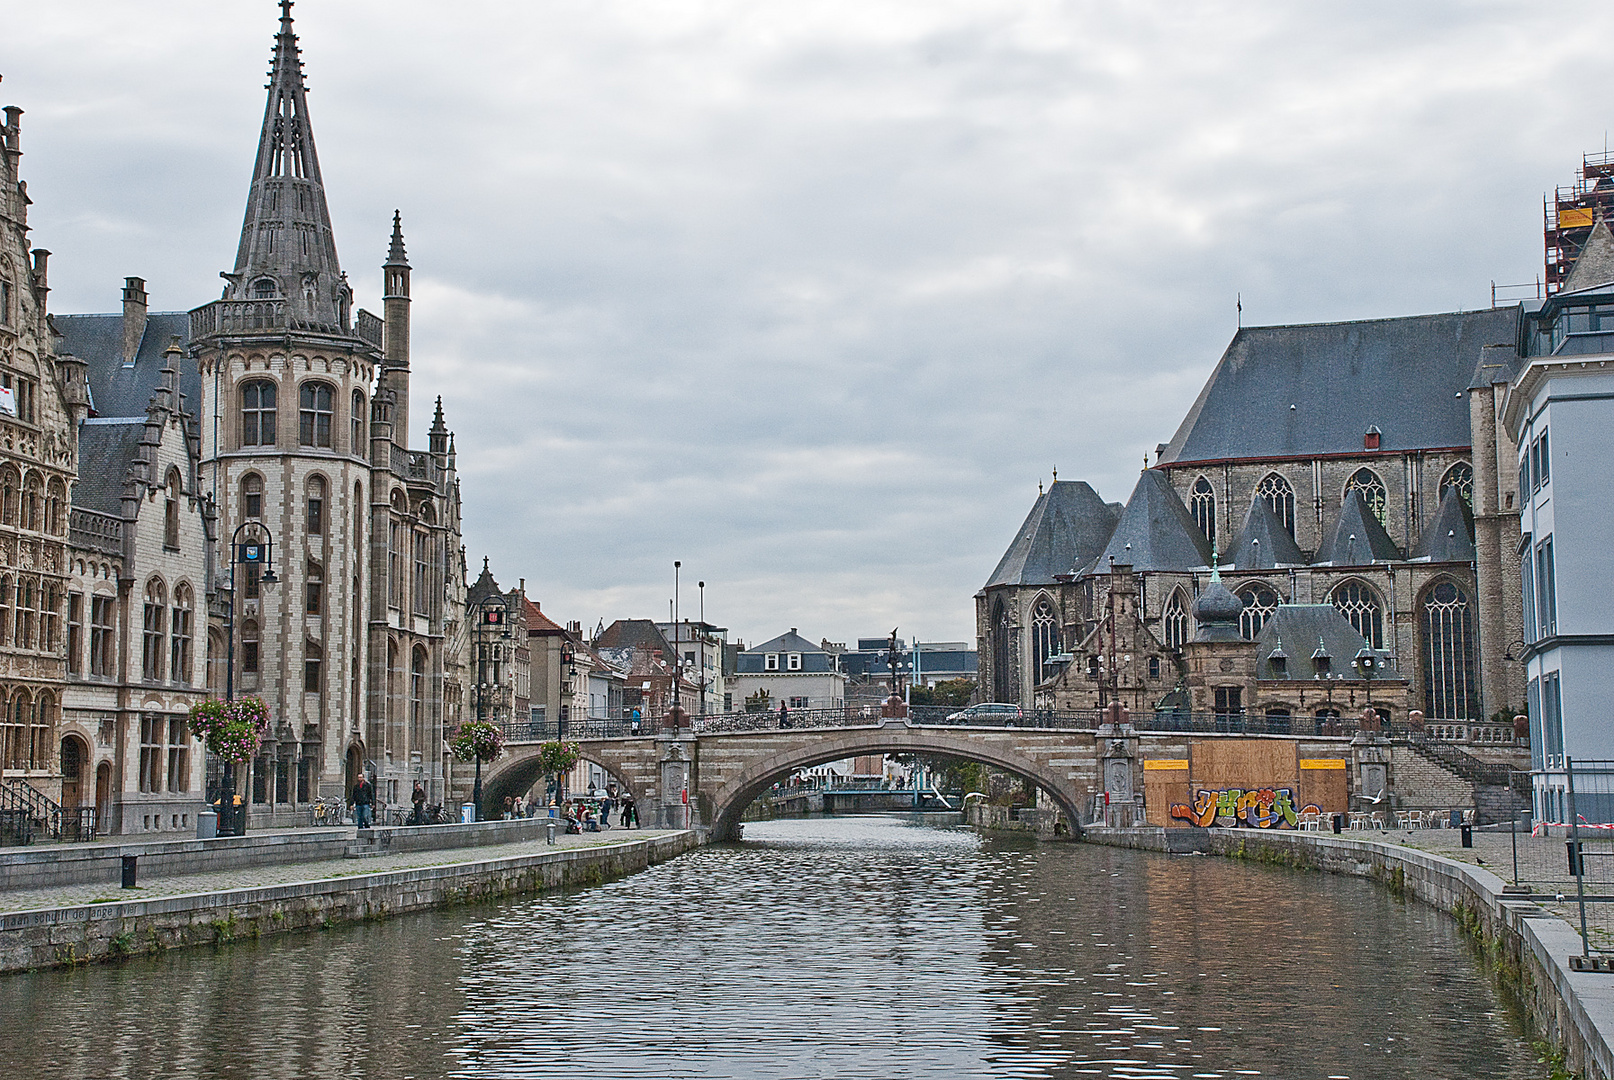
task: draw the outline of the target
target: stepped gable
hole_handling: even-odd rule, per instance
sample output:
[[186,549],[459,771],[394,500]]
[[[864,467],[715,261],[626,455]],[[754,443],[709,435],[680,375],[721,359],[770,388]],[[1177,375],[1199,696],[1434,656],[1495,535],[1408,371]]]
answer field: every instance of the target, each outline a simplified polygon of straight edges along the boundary
[[1277,566],[1303,565],[1306,561],[1303,553],[1265,499],[1256,494],[1253,498],[1238,540],[1230,553],[1229,566],[1241,570],[1271,569]]
[[1473,520],[1469,506],[1455,486],[1447,486],[1434,518],[1426,527],[1413,554],[1413,558],[1439,562],[1472,563],[1476,557]]
[[[1309,680],[1327,675],[1342,675],[1349,679],[1360,678],[1352,662],[1368,642],[1332,604],[1280,604],[1256,636],[1257,652],[1256,675],[1259,680]],[[1404,678],[1390,668],[1389,651],[1375,650],[1378,661],[1375,682],[1405,682]],[[1330,661],[1326,672],[1319,669],[1314,660],[1320,646]],[[1270,657],[1281,648],[1287,660],[1281,669],[1273,664]]]
[[1605,220],[1599,215],[1558,295],[1599,289],[1614,283],[1614,236]]
[[1210,545],[1162,471],[1148,469],[1143,471],[1107,544],[1096,561],[1092,572],[1106,572],[1109,561],[1132,566],[1139,571],[1188,571],[1208,567],[1213,559]]
[[1333,533],[1317,554],[1316,563],[1337,566],[1363,566],[1378,562],[1401,560],[1401,553],[1378,519],[1369,509],[1361,491],[1353,489],[1346,495]]
[[1519,307],[1352,322],[1245,328],[1238,331],[1173,438],[1157,458],[1159,466],[1227,460],[1277,459],[1360,452],[1369,427],[1381,429],[1381,449],[1392,451],[1470,446],[1471,436],[1466,389],[1486,346],[1518,341]]
[[1040,495],[1019,531],[986,584],[987,588],[1005,585],[1046,585],[1055,583],[1057,576],[1071,573],[1093,560],[1113,532],[1119,513],[1115,504],[1106,504],[1086,481],[1056,481]]

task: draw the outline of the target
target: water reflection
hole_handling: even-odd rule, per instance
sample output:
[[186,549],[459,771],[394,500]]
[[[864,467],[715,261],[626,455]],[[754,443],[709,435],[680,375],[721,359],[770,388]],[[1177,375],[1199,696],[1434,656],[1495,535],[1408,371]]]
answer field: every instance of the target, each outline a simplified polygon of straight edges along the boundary
[[1155,856],[1086,846],[983,841],[966,831],[883,817],[750,824],[745,845],[704,849],[624,881],[575,893],[129,963],[0,980],[0,1048],[29,1077],[711,1077],[1283,1077],[1530,1076],[1529,1058],[1449,918],[1417,905],[1403,905],[1364,882],[1204,858]]

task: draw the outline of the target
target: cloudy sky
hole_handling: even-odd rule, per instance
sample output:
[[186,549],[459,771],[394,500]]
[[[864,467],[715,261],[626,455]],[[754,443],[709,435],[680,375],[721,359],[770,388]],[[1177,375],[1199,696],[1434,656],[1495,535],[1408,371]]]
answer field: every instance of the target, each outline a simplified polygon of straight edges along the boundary
[[[1147,452],[1170,436],[1234,330],[1237,294],[1247,324],[1342,320],[1472,308],[1490,303],[1490,282],[1532,282],[1540,271],[1542,196],[1607,142],[1614,6],[1564,2],[1544,26],[1539,4],[1467,2],[1314,4],[829,0],[459,0],[302,0],[296,5],[314,124],[341,256],[363,305],[376,311],[391,211],[401,207],[414,271],[414,442],[421,443],[437,393],[458,436],[469,554],[562,619],[666,616],[675,558],[684,562],[682,612],[693,615],[702,578],[708,617],[751,643],[793,627],[838,641],[901,629],[926,640],[973,638],[973,599],[1053,468],[1124,501]],[[216,297],[240,230],[277,11],[271,0],[56,0],[13,7],[0,48],[1,98],[21,106],[34,243],[50,249],[54,312],[114,311],[124,275],[145,276],[155,308],[182,310]]]

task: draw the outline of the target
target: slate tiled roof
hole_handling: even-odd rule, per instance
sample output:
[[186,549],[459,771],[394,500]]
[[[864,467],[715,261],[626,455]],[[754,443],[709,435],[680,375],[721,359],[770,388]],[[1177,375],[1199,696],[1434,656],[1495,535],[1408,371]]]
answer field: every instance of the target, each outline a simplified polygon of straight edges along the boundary
[[650,652],[660,652],[663,657],[673,657],[672,647],[653,621],[644,619],[620,619],[615,621],[598,636],[593,643],[598,648],[620,649],[632,648]]
[[1140,571],[1183,571],[1207,567],[1211,562],[1211,546],[1172,487],[1165,473],[1155,469],[1146,469],[1142,474],[1105,548],[1093,565],[1094,572],[1107,572],[1111,558],[1117,564],[1128,564]]
[[71,501],[73,506],[122,517],[122,493],[130,465],[136,459],[145,429],[146,418],[143,411],[138,418],[88,419],[79,428],[79,477],[72,490]]
[[1614,282],[1614,236],[1605,220],[1599,215],[1581,249],[1572,268],[1558,295],[1598,289]]
[[[778,675],[821,674],[839,671],[834,657],[793,629],[768,641],[741,652],[737,658],[736,673],[751,675],[759,674]],[[765,671],[765,654],[800,653],[802,667],[795,671],[786,670],[786,664],[781,662],[777,671]]]
[[[1367,642],[1332,604],[1279,605],[1256,636],[1257,650],[1256,676],[1260,680],[1312,680],[1319,674],[1312,658],[1321,643],[1330,659],[1329,673],[1352,679],[1360,677],[1351,663]],[[1375,654],[1381,659],[1375,681],[1404,681],[1401,676],[1388,669],[1389,652],[1380,650]],[[1287,659],[1282,670],[1272,664],[1271,655],[1280,645]]]
[[1271,569],[1279,565],[1299,565],[1305,562],[1303,554],[1293,538],[1284,527],[1265,499],[1256,494],[1252,501],[1239,537],[1229,556],[1229,565],[1240,570]]
[[1466,563],[1474,561],[1476,556],[1472,518],[1469,507],[1455,486],[1449,486],[1444,493],[1435,516],[1425,529],[1413,554],[1413,558],[1426,558],[1433,562],[1455,562]]
[[1054,584],[1056,575],[1073,573],[1092,561],[1107,541],[1119,516],[1117,506],[1104,503],[1088,483],[1079,481],[1055,481],[1039,498],[987,583],[986,588],[1005,585],[1037,585]]
[[1333,533],[1317,553],[1315,563],[1337,566],[1365,566],[1375,562],[1400,560],[1401,553],[1378,519],[1369,509],[1361,489],[1352,489],[1343,501]]
[[[100,417],[143,417],[158,386],[165,353],[173,336],[179,336],[182,349],[188,344],[189,318],[186,313],[149,313],[146,328],[133,366],[123,364],[123,327],[122,314],[52,315],[52,321],[62,336],[57,351],[71,354],[86,363],[94,414]],[[200,406],[200,376],[194,363],[184,359],[177,367],[185,411],[193,417]]]
[[1285,458],[1362,452],[1364,434],[1371,425],[1380,428],[1382,451],[1471,445],[1466,389],[1486,346],[1517,342],[1520,308],[1497,309],[1339,323],[1244,328],[1238,331],[1180,427],[1160,455],[1159,464],[1255,458]]

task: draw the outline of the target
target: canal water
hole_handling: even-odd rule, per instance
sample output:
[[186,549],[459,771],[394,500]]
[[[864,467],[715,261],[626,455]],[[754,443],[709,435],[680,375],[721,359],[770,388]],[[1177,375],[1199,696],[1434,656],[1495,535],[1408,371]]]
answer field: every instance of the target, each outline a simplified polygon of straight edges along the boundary
[[0,979],[0,1080],[108,1077],[356,1078],[535,1077],[557,1080],[681,1077],[788,1078],[847,1077],[1394,1078],[1530,1077],[1538,1074],[1522,1036],[1451,918],[1364,881],[1216,859],[979,837],[959,826],[892,815],[747,824],[745,843],[706,848],[619,882],[569,893],[133,961]]

